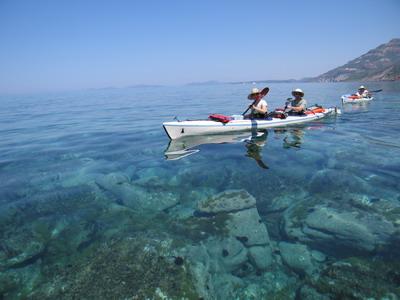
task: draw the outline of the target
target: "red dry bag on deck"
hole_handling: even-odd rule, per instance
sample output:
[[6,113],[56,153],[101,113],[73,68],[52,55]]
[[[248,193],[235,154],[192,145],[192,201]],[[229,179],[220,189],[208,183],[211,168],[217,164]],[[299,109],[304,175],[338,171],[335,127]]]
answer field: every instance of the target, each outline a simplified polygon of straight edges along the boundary
[[212,114],[209,116],[209,120],[210,119],[214,121],[217,121],[225,124],[232,120],[233,119],[232,117],[219,114]]
[[317,107],[317,108],[310,109],[305,112],[305,114],[310,115],[308,114],[324,113],[325,111],[325,109],[321,107]]

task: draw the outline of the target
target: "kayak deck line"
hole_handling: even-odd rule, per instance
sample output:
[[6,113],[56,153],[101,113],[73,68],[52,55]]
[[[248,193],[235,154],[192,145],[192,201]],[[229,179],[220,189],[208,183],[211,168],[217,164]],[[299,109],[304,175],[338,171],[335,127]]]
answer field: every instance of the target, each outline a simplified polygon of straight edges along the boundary
[[275,118],[268,120],[263,119],[253,120],[249,119],[239,120],[233,120],[227,123],[223,123],[211,120],[194,120],[178,121],[164,122],[163,127],[170,139],[177,139],[182,137],[200,135],[220,134],[225,133],[239,131],[250,131],[277,127],[281,127],[294,124],[298,124],[320,119],[330,114],[336,113],[340,113],[336,107],[324,109],[326,111],[302,116],[289,116],[285,119]]

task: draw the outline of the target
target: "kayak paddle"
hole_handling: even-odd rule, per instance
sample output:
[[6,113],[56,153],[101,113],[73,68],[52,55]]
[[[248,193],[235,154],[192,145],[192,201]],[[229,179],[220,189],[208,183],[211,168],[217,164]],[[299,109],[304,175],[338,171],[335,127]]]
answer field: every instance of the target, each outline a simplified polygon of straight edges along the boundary
[[269,89],[270,88],[266,87],[259,93],[263,96],[253,102],[242,114],[244,116],[250,108],[254,105],[258,104],[259,101],[268,94],[269,90]]
[[383,91],[383,89],[379,89],[379,90],[370,91],[370,93],[377,93]]

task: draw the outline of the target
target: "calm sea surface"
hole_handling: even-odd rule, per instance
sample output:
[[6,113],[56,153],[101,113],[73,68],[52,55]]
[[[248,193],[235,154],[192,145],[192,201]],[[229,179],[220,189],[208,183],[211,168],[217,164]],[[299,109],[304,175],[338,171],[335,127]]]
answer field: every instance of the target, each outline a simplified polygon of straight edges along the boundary
[[[248,104],[247,95],[252,85],[238,84],[93,90],[67,93],[0,97],[0,299],[332,299],[397,299],[400,295],[400,83],[369,83],[369,90],[383,89],[371,103],[341,106],[340,96],[355,91],[359,84],[266,83],[271,90],[266,99],[270,108],[282,107],[291,90],[298,87],[303,89],[308,103],[342,107],[342,115],[301,125],[262,132],[255,136],[249,133],[192,139],[182,142],[170,142],[162,127],[163,121],[204,118],[212,113],[241,114]],[[168,152],[182,150],[185,155],[169,156]],[[226,208],[217,212],[211,200]]]

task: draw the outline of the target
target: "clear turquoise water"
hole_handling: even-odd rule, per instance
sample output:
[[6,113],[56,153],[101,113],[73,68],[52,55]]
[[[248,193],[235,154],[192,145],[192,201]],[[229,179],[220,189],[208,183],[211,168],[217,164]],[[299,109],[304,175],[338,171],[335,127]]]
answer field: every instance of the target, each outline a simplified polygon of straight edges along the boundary
[[[192,141],[197,152],[178,160],[166,160],[164,153],[171,145],[161,126],[162,122],[178,117],[182,119],[203,118],[211,113],[238,114],[249,104],[245,97],[252,86],[238,84],[97,90],[72,93],[0,97],[0,272],[0,299],[29,298],[95,298],[162,297],[161,293],[173,299],[184,294],[189,298],[219,298],[258,299],[272,295],[278,299],[308,299],[313,292],[328,297],[381,297],[399,294],[400,276],[399,269],[400,183],[400,136],[398,131],[400,110],[400,85],[396,83],[370,83],[370,89],[383,89],[372,102],[365,105],[345,105],[341,116],[286,129],[270,130],[265,134],[251,140],[250,134],[231,135],[222,140]],[[230,189],[243,189],[255,197],[260,220],[266,227],[270,236],[273,261],[267,269],[259,270],[250,260],[234,270],[215,271],[216,267],[197,273],[199,256],[190,254],[197,248],[217,239],[220,228],[214,219],[195,218],[198,202]],[[270,107],[280,107],[290,95],[289,91],[298,86],[304,90],[309,104],[340,106],[340,95],[356,90],[357,84],[276,83],[269,85],[271,90],[267,98]],[[326,256],[325,260],[311,262],[318,271],[309,274],[285,261],[280,242],[284,241],[306,246],[309,252],[315,251]],[[311,226],[310,215],[322,208],[330,211],[328,223],[339,219],[346,228],[326,233],[326,228]],[[141,260],[154,243],[154,257],[167,257],[162,262]],[[225,281],[201,284],[200,279],[216,274]],[[126,252],[134,256],[135,271],[120,269],[132,262]],[[197,280],[196,291],[189,295],[183,289]],[[178,264],[171,257],[183,257],[185,270]],[[377,281],[376,270],[387,279],[384,284]],[[85,276],[97,276],[99,286]],[[310,229],[318,228],[320,236],[310,233]],[[208,263],[218,261],[211,254]],[[299,258],[300,254],[293,252],[292,257]]]

